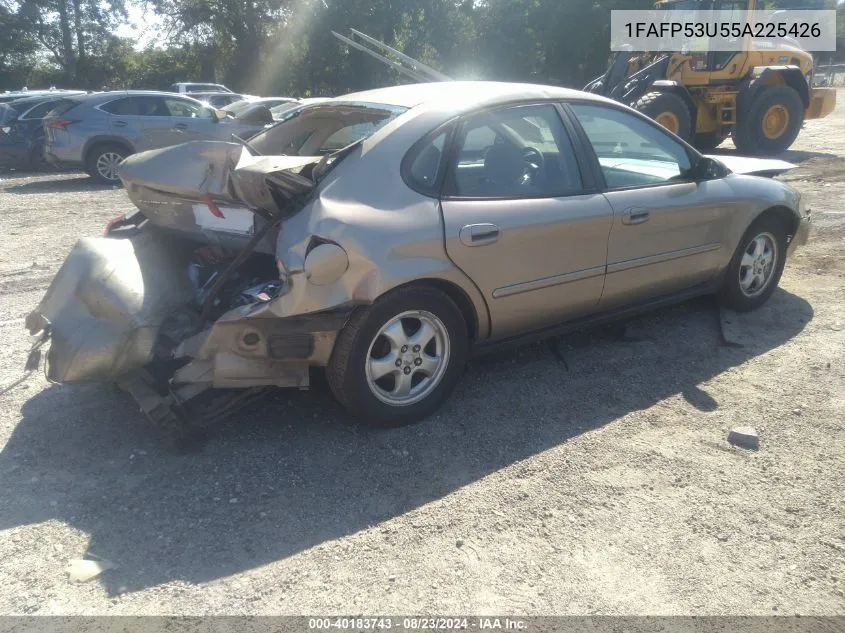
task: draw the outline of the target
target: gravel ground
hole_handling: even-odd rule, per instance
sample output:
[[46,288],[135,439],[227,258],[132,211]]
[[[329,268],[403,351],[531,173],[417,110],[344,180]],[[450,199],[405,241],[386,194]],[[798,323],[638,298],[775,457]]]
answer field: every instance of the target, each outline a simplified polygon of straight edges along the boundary
[[[202,453],[182,457],[165,453],[127,396],[99,386],[50,386],[38,375],[7,391],[0,406],[0,614],[251,614],[378,613],[639,614],[845,614],[845,255],[845,106],[827,120],[809,123],[788,159],[802,164],[787,176],[809,199],[816,219],[814,240],[789,263],[780,291],[758,313],[732,318],[726,329],[743,347],[721,346],[718,314],[709,300],[698,300],[629,322],[627,338],[616,327],[576,334],[559,341],[566,365],[544,344],[474,362],[450,403],[435,418],[411,428],[375,433],[352,424],[324,390],[277,394],[223,426]],[[123,190],[97,186],[78,174],[18,175],[0,174],[0,385],[20,378],[28,346],[22,318],[36,305],[76,238],[101,231],[108,218],[131,209]],[[72,583],[64,571],[70,559],[103,558],[118,566],[87,583]],[[758,428],[762,449],[755,453],[732,448],[725,440],[729,428],[742,424]]]

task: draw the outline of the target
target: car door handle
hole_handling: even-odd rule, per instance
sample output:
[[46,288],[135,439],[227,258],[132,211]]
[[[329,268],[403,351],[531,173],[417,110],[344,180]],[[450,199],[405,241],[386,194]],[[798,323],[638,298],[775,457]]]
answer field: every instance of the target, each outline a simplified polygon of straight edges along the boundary
[[113,122],[113,126],[116,127],[125,127],[127,126],[127,122],[122,120],[118,120]]
[[174,124],[173,128],[178,131],[183,131],[187,129],[187,125],[183,123],[176,123],[178,124]]
[[459,233],[460,240],[464,245],[472,247],[481,246],[493,243],[499,239],[500,233],[499,227],[493,224],[487,223],[482,223],[463,226]]
[[622,215],[622,223],[628,225],[633,225],[642,224],[648,222],[650,218],[648,209],[633,207],[625,210]]

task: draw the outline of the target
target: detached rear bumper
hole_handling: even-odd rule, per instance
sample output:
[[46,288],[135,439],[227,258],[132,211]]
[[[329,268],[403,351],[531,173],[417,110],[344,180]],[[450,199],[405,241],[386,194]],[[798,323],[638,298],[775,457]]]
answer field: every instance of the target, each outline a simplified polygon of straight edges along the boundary
[[197,291],[188,274],[193,246],[156,230],[146,230],[127,238],[84,238],[76,244],[36,310],[27,317],[26,326],[37,340],[29,365],[35,363],[38,349],[50,343],[46,358],[48,379],[61,383],[103,380],[114,381],[163,365],[156,375],[172,387],[200,384],[218,388],[279,387],[309,387],[310,367],[328,365],[336,338],[355,306],[350,304],[311,314],[281,317],[275,309],[277,299],[256,300],[232,309],[210,325],[198,323]]
[[56,276],[38,307],[27,317],[26,324],[31,334],[51,339],[47,358],[47,377],[54,382],[75,382],[99,379],[114,379],[150,362],[161,325],[171,313],[191,300],[192,295],[182,259],[160,235],[141,233],[129,239],[84,238],[78,241]]

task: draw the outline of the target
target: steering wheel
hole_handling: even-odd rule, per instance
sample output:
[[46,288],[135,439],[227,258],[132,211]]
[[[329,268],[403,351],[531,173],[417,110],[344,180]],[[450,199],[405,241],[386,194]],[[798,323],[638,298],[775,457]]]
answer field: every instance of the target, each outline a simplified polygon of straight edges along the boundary
[[526,174],[532,183],[538,182],[545,173],[545,159],[543,153],[537,148],[531,146],[527,146],[522,149],[524,159],[526,163]]

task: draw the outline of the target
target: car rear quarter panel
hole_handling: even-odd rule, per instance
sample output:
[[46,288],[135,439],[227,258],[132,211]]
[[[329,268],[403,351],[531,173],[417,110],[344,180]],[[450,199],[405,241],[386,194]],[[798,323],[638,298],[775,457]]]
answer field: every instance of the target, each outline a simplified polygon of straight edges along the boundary
[[[278,241],[278,256],[291,274],[291,291],[282,297],[275,308],[283,316],[305,314],[355,303],[369,304],[394,288],[422,280],[436,280],[451,284],[464,294],[474,308],[478,335],[483,338],[489,335],[489,317],[483,297],[471,280],[450,260],[445,251],[442,216],[438,200],[413,191],[404,182],[400,174],[401,159],[414,142],[432,129],[431,121],[402,122],[403,117],[413,118],[413,113],[406,113],[380,131],[328,174],[312,203],[283,224]],[[308,282],[301,271],[312,236],[335,242],[348,253],[349,269],[335,284],[317,286]]]

